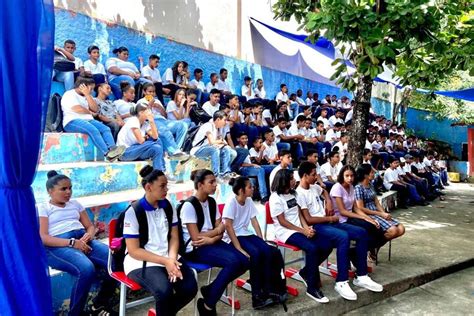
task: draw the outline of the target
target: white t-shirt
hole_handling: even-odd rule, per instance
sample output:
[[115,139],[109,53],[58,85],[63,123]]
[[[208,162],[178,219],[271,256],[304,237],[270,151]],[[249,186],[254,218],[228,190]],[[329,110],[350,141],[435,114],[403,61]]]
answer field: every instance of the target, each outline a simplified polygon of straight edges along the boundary
[[160,72],[158,68],[156,68],[152,69],[149,65],[147,65],[143,67],[141,73],[142,73],[142,77],[151,77],[151,80],[154,82],[161,82],[162,80]]
[[[130,114],[130,110],[131,108],[136,106],[134,102],[128,102],[122,99],[117,99],[119,100],[115,100],[114,103],[120,115],[123,115]],[[130,117],[126,118],[123,120],[126,122]]]
[[215,84],[212,84],[212,82],[209,82],[206,86],[206,90],[209,94],[211,91],[211,90],[215,89],[219,90],[217,81]]
[[[141,198],[140,202],[144,203],[144,207],[148,226],[148,242],[145,244],[144,249],[156,255],[164,257],[168,257],[169,250],[168,239],[169,224],[164,209],[159,206],[156,209],[145,200]],[[125,212],[123,234],[124,238],[139,238],[139,224],[133,207],[131,207]],[[137,260],[126,254],[124,261],[124,272],[127,274],[134,270],[143,268],[143,261]],[[178,225],[178,220],[176,210],[173,209],[172,226]],[[152,262],[147,262],[147,267],[154,266],[163,266]]]
[[271,145],[268,145],[266,142],[264,143],[265,147],[263,156],[266,157],[270,159],[274,159],[277,157],[278,153],[278,151],[276,143],[272,143]]
[[[167,114],[167,118],[170,120],[177,120],[173,112],[176,111],[179,113],[177,104],[172,100],[168,102],[166,109]],[[181,107],[181,114],[184,115],[185,111],[184,107]]]
[[190,84],[196,86],[196,88],[202,91],[203,93],[205,90],[205,85],[203,81],[198,81],[195,79],[194,79],[190,81]]
[[[239,204],[234,194],[227,201],[223,210],[223,216],[222,214],[224,224],[227,218],[233,220],[233,226],[236,236],[246,236],[253,235],[253,231],[249,230],[249,225],[252,218],[256,217],[258,212],[253,201],[250,197],[247,198],[244,205]],[[223,237],[223,241],[227,243],[232,242],[226,230]]]
[[313,101],[314,102],[311,98],[306,98],[305,101],[306,105],[313,105]]
[[372,151],[372,145],[368,140],[367,138],[365,144],[365,149],[368,149]]
[[117,75],[111,74],[109,71],[110,68],[114,66],[124,71],[127,71],[131,73],[137,73],[138,69],[134,63],[128,61],[124,61],[120,59],[115,57],[110,57],[112,58],[107,59],[105,66],[106,69],[109,73],[109,80],[112,80],[117,77]]
[[432,161],[430,160],[426,157],[424,157],[423,162],[426,167],[431,167],[432,165]]
[[387,139],[385,143],[385,145],[387,152],[391,153],[391,151],[392,153],[394,148],[393,148],[395,141],[391,141],[390,139]]
[[219,78],[217,84],[218,89],[223,91],[226,92],[231,92],[231,90],[229,86],[227,81],[224,81]]
[[87,71],[91,72],[93,74],[101,74],[106,75],[106,72],[103,64],[99,62],[96,63],[98,64],[94,64],[90,59],[86,61],[85,61],[83,65],[84,66],[84,70]]
[[320,121],[324,123],[324,128],[327,129],[329,128],[330,124],[328,119],[321,116],[320,115],[317,119],[317,121]]
[[332,150],[334,150],[334,147],[338,147],[339,149],[340,160],[342,161],[344,158],[348,148],[348,143],[342,144],[342,142],[340,141],[333,146]]
[[146,132],[151,128],[147,122],[141,126],[138,117],[133,116],[128,118],[125,123],[123,127],[121,128],[117,137],[117,146],[124,146],[127,148],[133,145],[139,143],[132,130],[136,128],[140,130],[142,136],[145,136]]
[[79,95],[74,89],[66,91],[61,99],[61,106],[63,113],[63,126],[65,126],[71,121],[75,119],[80,119],[89,121],[94,119],[91,114],[83,114],[77,113],[72,110],[72,107],[79,105],[85,109],[89,109],[89,106],[87,100],[84,96]]
[[345,118],[345,123],[346,123],[350,120],[352,120],[353,116],[353,109],[351,109],[347,114]]
[[173,76],[173,72],[172,68],[167,68],[162,78],[162,82],[164,86],[165,85],[170,84],[171,81],[173,81],[177,84],[180,84],[182,80],[182,77],[179,75],[177,76],[176,81],[174,81]]
[[[147,107],[150,108],[152,113],[155,118],[161,118],[159,117],[166,119],[156,107],[150,107],[149,103],[151,102],[144,97],[140,99],[139,99],[136,104],[142,104]],[[156,98],[153,99],[155,106],[160,104],[163,108],[164,107],[161,102],[161,101]]]
[[269,176],[269,181],[270,189],[271,189],[274,178],[277,172],[282,169],[282,168],[281,164],[278,164],[271,172]]
[[[193,147],[190,152],[193,156],[197,150],[202,146],[209,145],[209,142],[206,134],[211,133],[212,139],[216,139],[218,135],[218,130],[215,126],[215,125],[212,119],[202,125],[199,129],[194,138],[192,143]],[[201,142],[204,138],[204,141],[198,146],[197,144]]]
[[333,143],[337,142],[340,137],[341,133],[340,131],[335,132],[332,128],[328,130],[326,134],[325,141]]
[[383,181],[385,187],[388,191],[392,187],[392,183],[391,182],[400,180],[399,179],[399,174],[397,170],[396,169],[394,170],[390,168],[387,168],[384,174]]
[[[186,202],[182,205],[181,212],[181,219],[183,231],[183,238],[184,244],[190,239],[190,235],[188,230],[186,224],[197,224],[197,217],[196,212],[193,206],[190,202]],[[203,210],[204,218],[204,223],[201,232],[206,232],[212,230],[213,226],[210,218],[209,203],[208,201],[204,202],[200,202]],[[186,248],[186,253],[191,251],[194,249],[190,241]],[[214,221],[218,220],[221,216],[219,211],[216,209],[216,216]]]
[[376,141],[373,141],[371,145],[374,150],[378,150],[382,148],[382,144]]
[[80,229],[84,229],[84,227],[80,221],[79,222],[81,212],[85,211],[84,207],[78,202],[74,200],[70,200],[70,201],[66,203],[64,207],[60,207],[47,202],[42,203],[38,205],[38,217],[48,217],[48,234],[51,236],[55,236],[71,231]]
[[302,227],[299,216],[299,207],[295,195],[290,194],[286,194],[280,195],[275,192],[271,194],[269,201],[271,216],[274,222],[275,235],[276,239],[282,242],[286,242],[288,238],[292,235],[297,232],[284,227],[278,222],[277,216],[283,213],[286,220],[292,224],[298,227]]
[[334,115],[330,117],[328,121],[329,121],[329,125],[332,129],[334,126],[337,122],[344,124],[344,123],[343,119],[339,118],[338,118]]
[[293,123],[289,129],[288,131],[288,135],[291,136],[301,135],[305,135],[305,131],[303,126],[303,128],[297,128],[299,127],[295,124],[297,123]]
[[266,120],[266,118],[270,119],[271,121],[272,117],[271,112],[269,109],[265,109],[264,111],[263,109],[262,116],[262,122],[263,126],[268,126],[268,124]]
[[212,105],[210,101],[206,101],[202,107],[204,111],[212,117],[213,117],[214,113],[218,111],[220,106],[220,105],[218,102],[216,105]]
[[82,59],[78,57],[74,56],[75,60],[74,59],[75,69],[78,70],[80,70],[78,69],[84,66]]
[[258,88],[254,88],[254,94],[255,96],[260,98],[265,99],[266,95],[266,91],[265,90],[263,86],[260,91]]
[[278,125],[276,127],[275,125],[272,129],[275,136],[275,143],[279,143],[281,140],[280,135],[284,135],[284,136],[288,135],[287,129],[285,127],[282,131]]
[[322,165],[321,164],[320,175],[323,181],[329,181],[328,176],[332,176],[331,177],[335,182],[340,171],[339,164],[332,167],[330,163],[328,162],[327,162]]
[[[244,95],[248,101],[249,100],[255,98],[255,95],[251,87],[249,88],[248,86],[244,85],[241,88],[241,92],[243,97]],[[251,93],[249,97],[247,94],[250,89]]]
[[287,93],[283,93],[281,90],[276,96],[275,100],[278,102],[280,101],[284,101],[284,102],[288,101],[288,97]]
[[326,216],[324,205],[321,196],[323,189],[317,184],[313,184],[315,185],[310,185],[310,189],[305,189],[300,186],[298,186],[296,190],[297,194],[297,201],[301,209],[308,209],[309,214],[313,217],[322,217]]

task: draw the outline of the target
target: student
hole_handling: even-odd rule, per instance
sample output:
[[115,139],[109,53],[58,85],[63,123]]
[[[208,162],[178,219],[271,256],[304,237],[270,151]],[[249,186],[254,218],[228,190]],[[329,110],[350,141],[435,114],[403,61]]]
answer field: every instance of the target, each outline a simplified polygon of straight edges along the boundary
[[263,99],[267,98],[266,97],[266,92],[264,87],[264,83],[262,79],[257,79],[256,83],[256,87],[254,89],[254,93],[255,97]]
[[312,92],[308,91],[307,94],[307,98],[305,100],[305,104],[311,106],[312,106],[314,102],[313,100],[313,96]]
[[252,84],[253,82],[251,77],[247,76],[245,76],[244,79],[244,84],[241,88],[241,95],[245,97],[246,97],[247,101],[251,99],[255,98],[255,96],[254,92],[252,88]]
[[213,172],[218,176],[222,178],[227,177],[231,175],[231,160],[233,149],[229,147],[227,142],[224,139],[225,135],[222,135],[222,129],[226,124],[227,115],[222,111],[218,111],[213,114],[213,119],[201,126],[193,139],[193,147],[190,152],[193,155],[199,158],[210,159]]
[[66,91],[61,99],[61,106],[63,113],[63,124],[65,132],[74,133],[82,133],[88,135],[94,144],[109,161],[113,161],[120,157],[125,148],[122,146],[116,146],[111,132],[109,127],[93,118],[97,115],[98,107],[91,94],[94,88],[95,83],[92,78],[78,77],[72,90]]
[[101,83],[96,86],[97,95],[94,99],[98,107],[98,119],[110,128],[112,134],[115,141],[116,141],[120,129],[125,123],[122,119],[115,105],[112,101],[108,100],[108,97],[111,93],[111,87],[106,83]]
[[362,164],[356,169],[357,183],[358,183],[355,187],[355,196],[357,208],[378,222],[383,233],[385,240],[389,240],[400,237],[404,234],[405,230],[404,226],[394,219],[392,217],[390,213],[386,213],[378,199],[370,182],[374,179],[375,174],[374,169],[368,164]]
[[[126,243],[127,251],[124,261],[124,270],[128,277],[135,281],[154,296],[157,315],[174,315],[193,300],[197,292],[197,284],[192,271],[183,260],[178,257],[179,242],[178,229],[178,219],[177,214],[166,197],[168,190],[166,177],[162,171],[155,170],[150,166],[145,166],[140,172],[142,179],[142,185],[146,193],[138,202],[143,207],[148,227],[147,243],[141,247],[140,224],[135,210],[132,205],[125,211],[123,234]],[[168,220],[165,208],[167,204],[172,209],[171,216]],[[168,223],[172,218],[172,224]]]
[[144,104],[140,104],[135,107],[130,109],[131,116],[125,123],[118,135],[117,143],[126,147],[126,148],[120,160],[125,161],[132,161],[152,159],[154,169],[165,171],[165,165],[163,153],[163,146],[158,137],[158,132],[151,112]]
[[[256,176],[258,184],[261,203],[264,204],[268,201],[269,197],[266,181],[266,177],[273,170],[273,166],[269,168],[252,163],[250,156],[248,154],[243,162],[240,166],[238,173],[243,176]],[[238,147],[243,148],[247,148],[248,137],[245,133],[239,134],[238,143]]]
[[110,315],[112,308],[109,303],[110,297],[112,297],[117,287],[117,282],[107,274],[108,252],[108,247],[102,242],[95,240],[96,229],[90,219],[84,207],[77,201],[71,200],[72,192],[71,180],[67,176],[59,174],[55,171],[49,171],[47,177],[46,188],[50,197],[49,201],[38,205],[39,227],[40,236],[45,248],[48,265],[52,268],[67,272],[73,276],[74,280],[69,304],[70,308],[68,316],[83,315],[90,288],[96,280],[96,270],[101,269],[103,282],[98,294],[94,300],[91,310],[95,315]]
[[[209,195],[214,195],[217,187],[216,177],[212,171],[204,169],[192,171],[191,179],[194,183],[194,187],[196,191],[194,195],[183,203],[180,212],[183,231],[183,240],[185,244],[185,254],[182,256],[187,260],[194,262],[207,264],[213,267],[218,267],[222,268],[214,280],[209,285],[201,287],[202,298],[198,300],[198,309],[200,315],[216,315],[215,306],[228,284],[234,280],[248,269],[249,265],[249,261],[247,257],[233,247],[222,240],[225,227],[221,221],[221,216],[217,208],[216,201]],[[197,213],[202,213],[203,222],[199,223]]]
[[344,126],[342,123],[338,122],[336,122],[333,128],[328,129],[326,135],[325,141],[330,143],[333,144],[337,143],[340,139],[341,135],[341,130],[342,130]]
[[333,152],[337,146],[339,154],[341,162],[342,161],[344,161],[348,148],[348,144],[349,138],[348,134],[344,132],[341,133],[341,134],[338,142],[334,144],[333,148]]
[[[280,150],[278,154],[279,160],[280,158],[280,163],[274,168],[270,174],[269,179],[270,187],[272,191],[273,185],[273,182],[276,175],[279,170],[284,169],[288,169],[291,167],[292,163],[292,156],[290,151],[286,150]],[[270,192],[275,192],[273,191]]]
[[[252,199],[254,188],[248,177],[240,177],[229,180],[230,184],[234,193],[226,202],[222,215],[226,230],[224,234],[223,240],[232,245],[245,256],[250,259],[250,274],[252,289],[252,305],[254,309],[258,309],[263,308],[273,303],[271,296],[272,289],[269,287],[274,278],[281,277],[278,275],[272,275],[272,270],[268,268],[273,264],[276,256],[281,256],[277,248],[270,246],[264,241],[261,229],[257,219],[258,212]],[[255,232],[249,230],[250,222]]]
[[158,99],[164,105],[163,93],[169,94],[171,89],[163,88],[162,80],[160,72],[158,68],[159,66],[160,58],[157,54],[153,54],[149,56],[148,64],[141,69],[142,77],[148,80],[154,84],[155,88],[155,92]]
[[76,43],[72,40],[69,39],[64,42],[63,49],[55,45],[55,51],[59,52],[64,56],[70,61],[74,62],[75,66],[75,71],[62,72],[53,70],[53,77],[56,81],[64,83],[64,87],[66,91],[70,90],[74,88],[75,81],[74,76],[75,78],[75,73],[79,72],[80,76],[84,71],[83,62],[79,57],[73,56],[76,49]]
[[208,100],[209,96],[206,92],[206,88],[204,82],[202,81],[203,75],[203,70],[199,68],[195,68],[197,69],[194,69],[194,79],[189,82],[189,83],[195,90],[199,90],[200,92],[196,94],[196,100],[198,104],[202,104],[203,102]]
[[340,157],[338,152],[333,151],[328,154],[328,161],[321,166],[320,173],[322,179],[328,191],[330,191],[333,185],[337,182],[337,178],[340,170],[341,168],[340,161]]
[[328,110],[325,108],[324,107],[321,111],[320,115],[317,119],[317,121],[319,121],[323,122],[324,126],[324,127],[326,130],[329,129],[330,125],[329,121],[327,117],[328,113]]
[[135,89],[133,85],[126,81],[122,81],[120,84],[120,88],[122,97],[114,101],[114,104],[118,111],[122,119],[125,123],[131,116],[130,109],[135,107],[137,105],[133,102],[135,98]]
[[176,61],[171,68],[167,68],[163,76],[163,87],[170,90],[169,95],[173,99],[176,92],[179,88],[186,89],[186,87],[183,83],[184,70],[183,72],[184,65],[182,61]]
[[344,112],[341,110],[337,110],[335,114],[328,119],[329,125],[332,129],[337,122],[344,124]]
[[[379,290],[382,286],[376,286],[372,280],[367,276],[367,234],[364,229],[347,223],[339,223],[339,217],[334,214],[333,205],[328,193],[316,184],[316,165],[309,162],[303,162],[298,169],[298,173],[300,177],[300,184],[296,190],[297,194],[297,200],[304,218],[308,225],[313,225],[313,228],[316,232],[316,240],[321,247],[325,249],[337,248],[337,252],[336,256],[337,260],[338,273],[336,279],[335,290],[344,298],[348,300],[357,300],[357,295],[353,291],[349,285],[349,276],[348,272],[350,268],[349,248],[351,239],[356,241],[355,254],[356,252],[356,263],[358,275],[354,282],[355,285],[365,287],[369,286],[373,289]],[[322,199],[326,202],[324,206]]]
[[278,104],[283,103],[285,103],[287,106],[287,110],[290,117],[293,117],[293,110],[290,110],[289,106],[290,108],[291,103],[288,96],[288,89],[286,85],[287,84],[282,83],[280,86],[280,90],[277,94],[275,98],[275,99]]
[[222,96],[227,96],[232,94],[232,91],[227,81],[228,73],[227,69],[223,68],[221,68],[219,73],[220,77],[217,84],[218,86],[219,91],[224,95]]
[[141,78],[140,72],[134,63],[129,61],[129,52],[128,48],[122,46],[113,50],[113,54],[117,57],[110,57],[106,62],[105,67],[108,73],[108,81],[111,86],[113,92],[116,99],[120,99],[122,97],[121,84],[124,81],[128,82],[133,88],[136,83],[140,83],[151,82],[144,78]]
[[275,142],[275,136],[272,130],[266,130],[268,131],[264,132],[264,136],[265,140],[263,145],[261,146],[265,146],[263,153],[263,157],[268,164],[272,165],[276,164],[279,160],[278,152],[278,148]]
[[209,101],[203,104],[203,109],[208,115],[212,117],[215,112],[219,111],[220,103],[219,104],[220,96],[220,91],[216,89],[211,89],[209,97]]
[[206,85],[206,89],[207,93],[209,93],[214,89],[220,90],[218,88],[218,74],[216,73],[211,73],[210,76],[210,82]]
[[308,162],[313,163],[316,167],[316,179],[317,183],[321,188],[326,189],[326,186],[323,181],[320,175],[320,170],[321,168],[318,162],[319,156],[318,157],[318,152],[314,149],[309,149],[306,153],[305,155],[307,163]]
[[271,187],[273,193],[269,197],[271,216],[274,222],[275,236],[279,241],[295,246],[303,250],[305,254],[305,267],[298,272],[307,287],[306,295],[317,302],[324,303],[330,302],[319,287],[320,281],[318,265],[326,259],[330,251],[321,248],[314,237],[316,233],[312,227],[308,226],[304,218],[300,213],[300,208],[297,202],[296,195],[294,190],[295,182],[292,171],[286,169],[282,169],[277,172]]
[[278,124],[273,128],[273,132],[275,136],[276,140],[277,147],[279,150],[284,149],[289,150],[293,147],[294,157],[298,162],[303,155],[303,149],[301,143],[297,141],[303,140],[304,136],[299,134],[297,135],[290,135],[287,130],[286,126],[288,122],[286,118],[281,117],[277,119]]
[[189,117],[191,108],[193,104],[191,102],[187,102],[186,93],[185,89],[178,89],[175,94],[174,99],[169,101],[166,107],[167,118],[170,120],[181,120],[185,122],[189,125],[191,121]]
[[99,48],[95,44],[88,47],[87,51],[89,55],[89,59],[83,63],[84,73],[92,76],[96,84],[97,85],[106,82],[106,72],[103,64],[99,62],[100,52]]

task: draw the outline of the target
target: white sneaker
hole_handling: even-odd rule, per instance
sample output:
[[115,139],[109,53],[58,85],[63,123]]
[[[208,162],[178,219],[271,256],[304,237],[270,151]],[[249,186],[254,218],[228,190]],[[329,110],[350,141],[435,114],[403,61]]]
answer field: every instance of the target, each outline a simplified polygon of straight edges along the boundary
[[353,284],[360,287],[365,288],[371,291],[376,292],[381,292],[383,291],[383,287],[382,285],[375,282],[367,275],[363,276],[359,276],[357,277],[353,280]]
[[342,281],[340,282],[336,282],[335,287],[334,287],[337,293],[338,292],[344,299],[351,300],[357,300],[357,295],[351,288],[349,284],[349,281]]

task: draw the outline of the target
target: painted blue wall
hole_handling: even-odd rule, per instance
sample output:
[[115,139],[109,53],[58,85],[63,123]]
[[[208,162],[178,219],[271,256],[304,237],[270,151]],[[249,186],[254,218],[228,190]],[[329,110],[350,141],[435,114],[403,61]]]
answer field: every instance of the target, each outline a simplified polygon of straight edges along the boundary
[[377,98],[372,98],[371,101],[372,107],[375,113],[379,115],[384,115],[386,118],[391,119],[393,110],[390,102]]
[[467,142],[467,126],[451,126],[454,121],[446,119],[442,120],[437,120],[433,113],[426,111],[409,108],[407,114],[407,127],[414,130],[417,135],[428,138],[436,139],[450,144],[454,154],[461,160],[462,148],[462,143]]
[[121,46],[126,46],[130,52],[130,60],[138,64],[138,56],[144,57],[146,63],[150,54],[158,54],[161,58],[159,67],[161,74],[177,60],[186,60],[190,65],[191,71],[198,67],[204,70],[204,81],[207,85],[210,72],[218,72],[221,67],[228,69],[229,75],[228,79],[234,92],[240,94],[244,76],[248,75],[255,79],[263,78],[268,98],[274,98],[279,90],[280,83],[286,83],[290,92],[294,92],[298,89],[302,89],[306,94],[306,91],[318,92],[321,98],[328,94],[334,94],[339,97],[343,95],[352,96],[348,91],[343,92],[338,88],[319,83],[279,71],[274,70],[244,61],[200,49],[160,37],[153,37],[122,26],[110,26],[102,22],[81,14],[72,13],[58,8],[55,15],[56,19],[55,45],[62,46],[65,39],[73,39],[76,43],[77,49],[75,55],[79,57],[84,61],[88,59],[87,47],[92,44],[96,44],[101,50],[103,64],[108,56],[112,56],[112,49]]

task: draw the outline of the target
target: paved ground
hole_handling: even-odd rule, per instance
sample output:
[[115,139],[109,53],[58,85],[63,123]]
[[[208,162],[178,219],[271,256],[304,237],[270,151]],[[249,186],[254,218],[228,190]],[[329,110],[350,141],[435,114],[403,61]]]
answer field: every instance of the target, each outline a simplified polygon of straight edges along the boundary
[[[316,313],[329,314],[333,315],[346,313],[376,302],[381,302],[381,307],[391,300],[384,300],[448,274],[473,265],[474,261],[474,249],[472,241],[474,234],[474,184],[452,184],[446,191],[446,201],[436,201],[426,207],[417,207],[406,210],[394,210],[392,214],[406,226],[408,232],[401,238],[392,242],[392,260],[388,262],[388,246],[384,247],[379,254],[379,263],[371,277],[384,285],[384,292],[376,294],[353,287],[358,294],[358,300],[354,302],[345,301],[333,290],[334,282],[332,278],[322,276],[323,291],[330,300],[329,304],[319,304],[309,299],[305,294],[305,290],[301,283],[291,280],[288,283],[298,288],[300,292],[299,297],[291,297],[288,303],[289,313],[296,314],[312,315]],[[240,289],[236,289],[236,298],[240,301],[242,309],[236,313],[243,315],[259,314],[257,315],[279,314],[284,315],[283,309],[279,307],[273,307],[258,313],[251,309],[251,299],[250,294]],[[434,291],[429,292],[425,291],[423,299],[439,300],[447,306],[446,310],[458,314],[454,307],[458,304],[449,298],[441,300],[439,294]],[[154,304],[149,304],[127,310],[127,315],[145,315],[147,309]],[[218,313],[222,315],[229,315],[231,307],[218,303]],[[188,306],[179,314],[186,315],[193,315],[192,306]],[[333,253],[329,259],[335,262]],[[423,305],[419,305],[421,313],[424,309]],[[204,284],[203,275],[199,284]],[[383,310],[375,314],[384,314]],[[472,268],[471,273],[466,275],[472,277]],[[364,309],[364,313],[371,312]],[[409,312],[402,309],[402,313]],[[470,288],[472,294],[472,282]],[[428,310],[425,314],[431,314]],[[448,308],[453,305],[453,309]]]
[[474,314],[474,268],[470,268],[465,270],[452,274],[395,296],[350,312],[346,315],[449,315],[470,315]]

